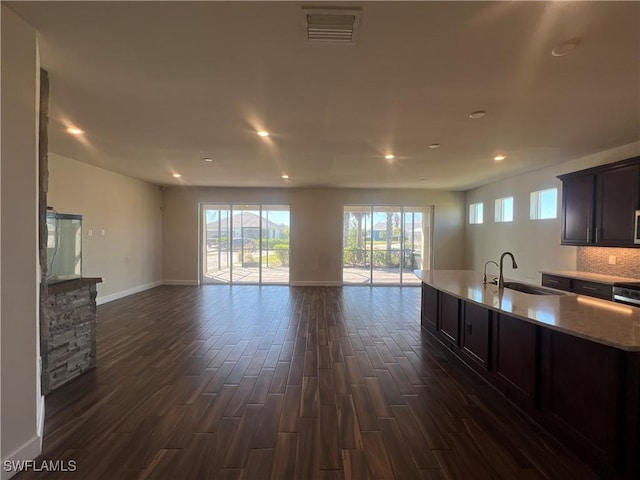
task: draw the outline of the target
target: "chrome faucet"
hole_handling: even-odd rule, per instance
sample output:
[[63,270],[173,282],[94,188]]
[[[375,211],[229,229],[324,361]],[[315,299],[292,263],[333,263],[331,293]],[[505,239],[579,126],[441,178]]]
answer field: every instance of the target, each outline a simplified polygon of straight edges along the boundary
[[483,284],[487,284],[487,265],[491,263],[495,265],[497,267],[499,267],[498,263],[494,261],[490,260],[485,263],[484,267],[483,280]]
[[499,290],[504,288],[503,265],[503,260],[506,255],[510,256],[512,260],[512,268],[517,270],[518,266],[512,253],[510,252],[505,252],[500,256],[499,275],[498,286]]

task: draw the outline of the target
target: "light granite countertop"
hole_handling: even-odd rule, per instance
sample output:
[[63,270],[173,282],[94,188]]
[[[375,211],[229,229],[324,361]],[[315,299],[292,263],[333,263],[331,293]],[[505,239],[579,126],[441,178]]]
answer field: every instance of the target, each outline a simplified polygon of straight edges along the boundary
[[606,275],[587,272],[575,271],[560,271],[542,270],[540,273],[582,280],[591,281],[604,284],[612,285],[615,283],[628,283],[633,282],[640,283],[640,279],[631,278]]
[[508,314],[528,322],[599,343],[628,351],[640,351],[640,308],[625,305],[576,294],[558,291],[559,295],[532,295],[505,288],[500,291],[495,284],[482,284],[482,273],[468,270],[415,270],[415,274],[425,283],[441,291],[499,312]]

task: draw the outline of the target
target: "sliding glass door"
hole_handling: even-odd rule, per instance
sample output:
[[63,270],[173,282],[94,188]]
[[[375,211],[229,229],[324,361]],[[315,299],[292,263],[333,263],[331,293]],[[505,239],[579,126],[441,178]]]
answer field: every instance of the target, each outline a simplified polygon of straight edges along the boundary
[[201,204],[202,226],[201,283],[206,284],[216,283],[229,284],[262,284],[266,283],[289,284],[289,232],[290,226],[289,205],[233,205]]
[[391,285],[404,284],[412,284],[419,285],[420,281],[412,271],[416,269],[429,268],[431,252],[431,207],[379,206],[344,206],[343,233],[343,283],[348,284],[387,284]]

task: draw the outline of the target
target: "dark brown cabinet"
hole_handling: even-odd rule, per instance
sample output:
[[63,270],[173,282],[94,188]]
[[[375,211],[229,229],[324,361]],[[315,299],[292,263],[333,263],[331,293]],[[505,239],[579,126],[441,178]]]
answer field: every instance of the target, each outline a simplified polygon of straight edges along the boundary
[[562,426],[562,436],[596,458],[599,463],[612,464],[616,462],[616,451],[621,449],[624,438],[618,435],[623,426],[619,424],[620,409],[622,405],[621,385],[623,385],[624,354],[619,350],[551,330],[545,330],[542,336],[541,361],[542,365],[541,386],[541,409],[550,420],[560,421]]
[[635,211],[640,208],[640,157],[559,176],[563,183],[562,206],[562,221],[561,244],[584,246],[590,245],[607,246],[639,246],[634,244],[634,233]]
[[578,175],[563,179],[562,212],[562,244],[571,245],[583,245],[592,243],[593,235],[593,231],[595,180],[594,175]]
[[498,314],[494,326],[494,362],[497,384],[505,396],[526,409],[533,406],[535,401],[536,369],[536,327],[530,323],[505,314]]
[[548,287],[561,290],[567,291],[571,291],[571,278],[547,274],[542,274],[542,286]]
[[440,295],[440,316],[438,326],[441,335],[447,340],[451,341],[454,345],[458,346],[459,332],[460,300],[456,297],[442,293]]
[[597,174],[594,240],[595,245],[622,246],[633,244],[635,216],[635,212],[639,207],[640,166],[636,164],[603,171]]
[[434,331],[437,329],[438,309],[438,291],[434,288],[423,283],[422,285],[421,312],[421,323],[423,327]]
[[542,274],[542,286],[544,286],[575,293],[608,300],[612,300],[613,294],[612,285],[608,284],[584,280],[547,274]]
[[491,323],[491,312],[487,309],[481,306],[467,302],[463,302],[462,335],[462,350],[470,359],[480,364],[487,371],[490,367],[490,356],[491,340],[490,335]]
[[581,280],[574,279],[572,282],[572,291],[575,293],[608,300],[612,300],[613,293],[612,292],[612,286],[600,283]]

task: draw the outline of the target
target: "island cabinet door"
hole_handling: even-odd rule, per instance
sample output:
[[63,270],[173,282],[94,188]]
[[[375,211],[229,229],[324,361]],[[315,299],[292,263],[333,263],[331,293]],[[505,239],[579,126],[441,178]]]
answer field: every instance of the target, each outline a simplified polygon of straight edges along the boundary
[[537,373],[536,368],[536,341],[537,331],[534,325],[511,316],[503,314],[497,314],[493,327],[493,348],[494,382],[507,398],[527,410],[531,410],[535,405],[536,393],[535,389]]
[[437,330],[438,307],[438,291],[434,288],[426,284],[422,284],[421,316],[421,323],[422,327],[434,332]]
[[[621,419],[623,396],[621,392],[624,375],[624,355],[620,350],[543,328],[541,338],[541,409],[545,414],[555,430],[563,436],[565,441],[586,452],[599,463],[611,465],[620,462],[625,442],[623,435],[628,422],[624,421],[619,425]],[[637,451],[632,454],[637,457]]]
[[460,302],[459,298],[440,292],[440,314],[438,327],[440,336],[442,339],[451,343],[450,347],[456,347],[459,345],[458,341],[460,337],[459,332],[460,306]]
[[484,370],[489,370],[490,366],[490,331],[491,311],[486,308],[480,306],[469,302],[464,302],[462,317],[462,349],[466,356],[484,368]]

